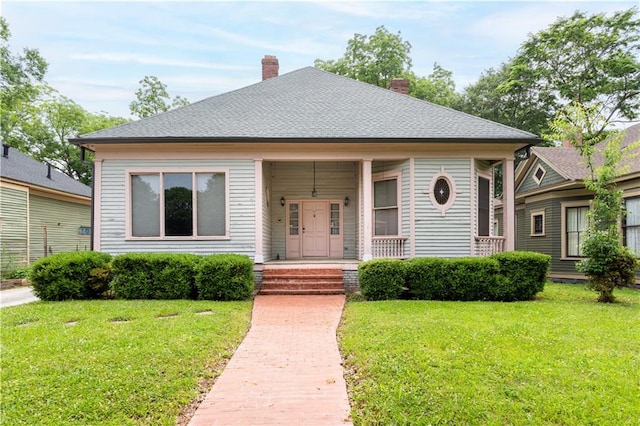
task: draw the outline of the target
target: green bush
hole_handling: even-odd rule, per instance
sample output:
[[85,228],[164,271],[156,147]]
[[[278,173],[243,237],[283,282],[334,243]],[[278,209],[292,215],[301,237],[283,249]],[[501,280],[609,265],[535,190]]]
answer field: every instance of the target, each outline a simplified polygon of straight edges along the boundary
[[399,298],[402,292],[405,279],[405,269],[402,261],[394,259],[377,259],[361,263],[358,267],[358,278],[361,292],[367,300],[387,300]]
[[242,300],[249,298],[252,294],[254,289],[254,284],[253,263],[249,257],[245,255],[233,254],[216,254],[203,257],[196,267],[195,283],[198,293],[198,298],[204,300],[217,300],[221,301]]
[[602,302],[613,302],[615,298],[613,294],[613,288],[633,283],[635,279],[635,271],[638,267],[638,259],[628,248],[621,245],[617,233],[605,231],[594,231],[582,245],[583,253],[586,258],[578,263],[577,269],[588,277],[588,287],[600,293],[598,300]]
[[543,291],[547,277],[547,273],[550,263],[550,255],[526,251],[514,251],[512,252],[504,252],[495,254],[491,257],[499,262],[499,272],[502,278],[497,281],[495,286],[490,289],[490,299],[501,301],[517,301],[530,300],[534,299],[537,293]]
[[193,254],[171,253],[126,253],[115,256],[112,263],[113,275],[112,288],[116,298],[129,299],[186,299],[195,298],[195,267],[202,257]]
[[498,275],[499,263],[491,258],[470,257],[449,259],[445,258],[415,258],[406,261],[406,285],[412,298],[426,300],[457,300],[464,301],[489,299],[489,289],[495,285]]
[[36,294],[40,299],[48,301],[95,299],[102,297],[109,288],[111,277],[109,266],[111,256],[105,253],[85,251],[54,254],[38,260],[32,265],[29,275],[29,280]]
[[413,258],[405,261],[405,284],[408,289],[409,296],[414,299],[425,300],[442,300],[444,297],[446,284],[444,279],[446,268],[447,259],[443,258],[427,257],[422,258]]

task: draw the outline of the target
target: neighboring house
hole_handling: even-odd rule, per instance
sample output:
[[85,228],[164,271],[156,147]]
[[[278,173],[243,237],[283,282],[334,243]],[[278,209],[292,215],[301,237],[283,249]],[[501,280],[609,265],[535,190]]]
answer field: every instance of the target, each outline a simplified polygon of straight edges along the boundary
[[[568,144],[564,147],[533,147],[529,158],[521,163],[516,170],[516,249],[536,251],[551,255],[550,278],[560,281],[581,280],[586,277],[575,269],[576,262],[582,259],[580,245],[585,238],[587,226],[587,214],[593,194],[585,188],[583,181],[588,175],[588,171],[577,149]],[[629,167],[617,180],[618,187],[623,190],[627,213],[621,222],[621,238],[624,244],[640,255],[640,157],[636,157],[624,163]],[[627,128],[621,145],[626,146],[640,139],[640,123]],[[498,228],[502,228],[502,207],[497,207]],[[640,149],[636,149],[635,153],[640,153]]]
[[4,144],[0,161],[0,241],[4,266],[13,261],[17,265],[25,265],[50,254],[70,251],[89,250],[91,245],[91,188],[56,170]]
[[[513,170],[514,152],[540,142],[535,135],[407,96],[407,80],[395,79],[391,91],[309,67],[278,76],[277,58],[265,56],[262,82],[138,121],[82,136],[72,142],[95,153],[94,249],[110,253],[163,251],[202,253],[234,252],[249,255],[257,265],[278,260],[367,259],[383,257],[448,256],[473,256],[515,247],[514,230],[501,237],[492,236],[492,166],[504,162],[506,170]],[[504,187],[513,194],[514,173],[504,173]],[[512,202],[506,214],[516,214]]]

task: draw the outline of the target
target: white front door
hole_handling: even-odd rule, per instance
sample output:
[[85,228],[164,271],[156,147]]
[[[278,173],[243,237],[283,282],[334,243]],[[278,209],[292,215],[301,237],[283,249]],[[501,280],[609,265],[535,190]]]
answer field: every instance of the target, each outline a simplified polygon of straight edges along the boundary
[[320,200],[295,201],[287,201],[286,210],[287,214],[286,233],[286,259],[294,259],[319,257],[328,258],[343,258],[342,213],[340,201]]
[[302,205],[302,257],[328,257],[329,253],[329,236],[328,201],[304,201]]

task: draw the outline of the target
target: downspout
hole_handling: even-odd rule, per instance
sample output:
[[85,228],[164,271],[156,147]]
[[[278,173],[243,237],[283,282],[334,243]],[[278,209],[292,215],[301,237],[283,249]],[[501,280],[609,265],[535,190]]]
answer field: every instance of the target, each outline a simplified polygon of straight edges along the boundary
[[82,163],[86,164],[91,163],[91,191],[90,226],[91,226],[90,251],[94,251],[94,210],[95,188],[94,180],[95,172],[95,163],[93,160],[92,162],[86,161],[86,149],[83,145],[81,148],[81,159]]

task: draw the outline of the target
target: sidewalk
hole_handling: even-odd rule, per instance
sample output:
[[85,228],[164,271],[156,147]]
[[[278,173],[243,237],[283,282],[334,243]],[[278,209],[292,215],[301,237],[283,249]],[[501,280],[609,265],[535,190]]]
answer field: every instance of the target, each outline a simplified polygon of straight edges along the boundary
[[349,403],[336,338],[336,331],[345,301],[344,295],[330,296],[259,296],[255,298],[251,328],[208,395],[196,411],[190,422],[189,426],[223,425],[351,425]]

